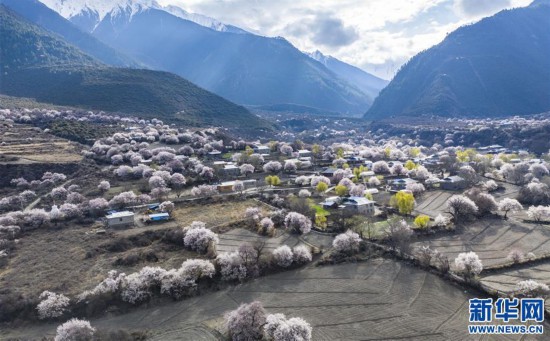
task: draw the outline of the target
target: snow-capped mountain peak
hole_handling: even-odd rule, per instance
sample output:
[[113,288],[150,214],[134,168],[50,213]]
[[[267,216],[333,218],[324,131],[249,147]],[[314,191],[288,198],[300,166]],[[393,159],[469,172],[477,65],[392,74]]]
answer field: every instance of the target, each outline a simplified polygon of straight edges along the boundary
[[155,9],[164,11],[182,19],[194,22],[200,25],[217,31],[237,33],[249,33],[237,27],[225,24],[215,19],[199,14],[191,13],[177,6],[171,5],[163,6],[154,0],[40,0],[41,2],[67,19],[79,16],[85,16],[91,18],[96,21],[94,27],[102,21],[109,14],[114,17],[121,13],[128,14],[130,19],[137,13],[150,9]]
[[327,61],[327,60],[333,58],[330,56],[324,55],[321,51],[317,50],[309,53],[305,52],[306,56],[307,55],[311,58],[320,62],[326,65]]
[[66,18],[69,19],[75,16],[86,13],[95,13],[99,22],[108,14],[113,16],[122,11],[129,11],[133,15],[141,11],[151,8],[157,8],[161,6],[154,0],[39,0],[44,4]]

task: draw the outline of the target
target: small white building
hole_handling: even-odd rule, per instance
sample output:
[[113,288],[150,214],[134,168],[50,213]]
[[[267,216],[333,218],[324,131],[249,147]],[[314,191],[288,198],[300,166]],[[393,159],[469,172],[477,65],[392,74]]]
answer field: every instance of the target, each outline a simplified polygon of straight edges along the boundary
[[261,145],[257,146],[254,146],[253,149],[255,153],[263,155],[269,155],[271,151],[270,147]]
[[226,165],[233,164],[225,161],[214,161],[212,164],[214,169],[218,170],[223,169]]
[[301,157],[310,157],[312,156],[312,152],[308,150],[304,150],[306,149],[302,150],[299,150],[298,152],[298,156]]
[[134,224],[134,213],[129,211],[122,211],[120,212],[114,212],[106,216],[106,221],[107,227],[113,228],[120,227],[133,226]]
[[234,177],[239,176],[241,172],[239,167],[233,164],[228,164],[224,166],[222,170],[221,170],[224,176],[229,176]]
[[367,179],[371,177],[375,176],[375,172],[371,171],[365,171],[360,173],[360,177],[364,179],[367,178]]

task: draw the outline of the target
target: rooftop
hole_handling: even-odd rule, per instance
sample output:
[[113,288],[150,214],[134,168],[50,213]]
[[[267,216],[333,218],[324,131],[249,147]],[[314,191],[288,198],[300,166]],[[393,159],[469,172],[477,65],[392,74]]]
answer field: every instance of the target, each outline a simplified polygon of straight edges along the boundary
[[443,181],[453,181],[451,182],[463,181],[464,179],[462,177],[458,176],[454,175],[456,176],[450,176],[443,179]]
[[109,219],[128,217],[133,216],[134,216],[134,213],[129,211],[123,211],[119,212],[115,212],[110,214],[105,217]]
[[167,213],[163,212],[165,213],[161,213],[151,214],[150,213],[149,218],[153,218],[168,217],[170,216],[169,213]]
[[361,206],[362,205],[374,204],[375,202],[376,201],[372,201],[364,197],[350,197],[348,198],[344,198],[342,204],[349,204]]

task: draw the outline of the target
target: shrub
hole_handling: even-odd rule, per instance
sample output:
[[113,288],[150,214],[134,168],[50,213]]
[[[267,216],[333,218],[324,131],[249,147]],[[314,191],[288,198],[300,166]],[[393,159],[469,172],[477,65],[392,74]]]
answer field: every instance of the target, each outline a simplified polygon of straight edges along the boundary
[[511,251],[510,252],[507,257],[508,260],[513,262],[514,263],[518,263],[522,262],[525,258],[525,257],[524,253],[520,250],[519,249],[515,249]]
[[282,245],[273,250],[272,254],[273,258],[274,261],[277,266],[284,268],[291,266],[294,258],[292,251],[289,246],[285,245]]
[[418,251],[417,254],[417,258],[420,263],[424,266],[430,266],[431,262],[435,255],[435,252],[428,246],[421,246]]
[[534,298],[537,297],[544,298],[550,293],[550,289],[546,284],[542,283],[532,280],[525,280],[517,283],[516,290],[520,296],[526,297],[530,297]]
[[279,172],[282,168],[283,167],[280,162],[276,161],[270,161],[264,165],[263,168],[264,172],[269,173],[275,173]]
[[312,224],[310,219],[303,215],[299,213],[295,212],[291,212],[286,215],[284,222],[286,229],[294,233],[303,234],[308,234],[311,230]]
[[294,259],[294,263],[299,264],[304,264],[312,261],[312,256],[311,251],[309,247],[305,245],[300,245],[293,248]]
[[463,274],[465,278],[471,278],[480,274],[483,269],[482,263],[478,256],[475,252],[467,252],[465,253],[460,253],[455,260],[455,266],[457,270]]
[[174,210],[175,206],[173,202],[171,201],[164,201],[166,202],[162,202],[159,206],[159,210],[163,212],[167,212],[170,213]]
[[69,298],[62,294],[58,294],[48,291],[44,291],[39,297],[41,300],[37,307],[38,313],[40,319],[53,318],[59,317],[63,315],[66,311],[69,304]]
[[242,304],[235,310],[230,312],[225,315],[225,324],[232,341],[238,341],[261,340],[263,337],[263,333],[262,328],[266,321],[266,313],[261,303],[257,301],[255,301],[249,304]]
[[527,211],[527,214],[528,218],[537,222],[540,222],[550,216],[550,207],[544,206],[538,205],[540,206],[530,206]]
[[175,299],[179,299],[187,295],[189,295],[192,290],[195,289],[196,283],[190,278],[185,276],[185,275],[181,269],[171,269],[162,274],[160,281],[160,293],[168,295]]
[[82,301],[86,299],[91,296],[95,296],[105,294],[113,294],[119,291],[120,287],[121,287],[121,283],[124,279],[126,275],[124,273],[120,274],[115,270],[108,271],[108,276],[101,282],[95,287],[91,290],[88,290],[82,293],[78,297],[78,301]]
[[107,192],[110,188],[110,183],[108,181],[104,180],[99,183],[98,188],[101,192]]
[[417,227],[422,229],[427,228],[430,220],[430,217],[426,215],[420,215],[415,218],[414,223]]
[[244,216],[247,221],[248,221],[250,225],[254,225],[258,222],[259,222],[262,217],[262,214],[260,208],[256,207],[249,207],[247,208],[246,208]]
[[448,257],[445,255],[436,250],[435,252],[434,250],[434,257],[436,260],[438,269],[443,273],[447,273],[450,269],[450,265]]
[[270,175],[265,178],[265,180],[266,184],[270,186],[276,186],[280,185],[281,181],[279,177],[274,175]]
[[410,240],[413,234],[413,231],[405,220],[399,220],[395,219],[389,221],[389,225],[388,229],[386,233],[391,247],[395,250],[399,250],[401,254],[408,253],[410,245]]
[[517,200],[509,198],[503,198],[498,204],[498,209],[505,212],[504,218],[506,219],[507,217],[508,212],[515,212],[519,211],[523,209],[522,205]]
[[275,341],[281,341],[294,340],[307,341],[311,340],[312,334],[312,328],[303,318],[294,318],[286,319],[285,315],[281,314],[275,314],[271,315],[267,315],[266,322],[264,329],[268,338],[269,338]]
[[209,247],[215,247],[219,243],[219,239],[217,234],[208,229],[203,225],[199,226],[200,222],[193,222],[187,229],[183,240],[186,247],[199,253],[206,253]]
[[91,341],[94,335],[95,330],[88,321],[87,321],[74,318],[57,327],[56,335],[54,341]]
[[262,219],[259,224],[259,233],[263,235],[273,235],[274,231],[274,223],[271,218],[267,217],[266,217]]
[[401,214],[410,214],[413,209],[415,204],[415,200],[413,194],[404,191],[400,191],[390,198],[390,205],[393,207],[398,209]]
[[434,220],[434,225],[438,227],[445,227],[450,224],[450,219],[440,214],[438,214]]
[[130,274],[131,275],[126,276],[122,282],[121,289],[121,297],[123,301],[135,304],[142,302],[148,299],[152,296],[152,291],[153,287],[161,285],[161,280],[167,271],[159,267],[144,267],[139,272]]
[[306,189],[303,189],[299,191],[298,196],[298,197],[303,198],[307,198],[312,196],[310,195],[312,195],[310,191]]
[[223,253],[219,255],[216,259],[217,264],[220,266],[220,271],[222,280],[227,281],[232,281],[236,280],[243,281],[246,279],[248,274],[246,265],[243,260],[237,252],[232,252],[230,253]]
[[336,252],[343,254],[351,255],[356,253],[359,251],[359,247],[361,242],[360,236],[356,233],[350,230],[349,230],[344,233],[337,235],[333,241],[333,246]]
[[455,195],[448,199],[447,203],[448,213],[451,214],[455,223],[459,222],[462,219],[474,215],[478,213],[478,208],[476,204],[470,199],[464,196],[460,195]]

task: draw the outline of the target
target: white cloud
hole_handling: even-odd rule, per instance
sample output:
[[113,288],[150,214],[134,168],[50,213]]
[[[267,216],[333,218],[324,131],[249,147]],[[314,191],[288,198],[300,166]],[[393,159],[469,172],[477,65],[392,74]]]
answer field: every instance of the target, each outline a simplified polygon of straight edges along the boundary
[[189,11],[210,16],[229,24],[250,29],[266,36],[283,36],[301,50],[312,51],[317,49],[385,78],[391,78],[400,66],[417,53],[438,43],[450,32],[462,25],[478,20],[484,16],[491,15],[505,8],[524,6],[529,4],[531,0],[275,0],[158,0],[163,4],[175,4]]
[[463,0],[455,0],[454,3],[455,9],[460,13],[465,16],[472,16],[476,17],[482,15],[486,15],[494,13],[504,8],[508,8],[524,6],[528,5],[532,1],[530,0]]

